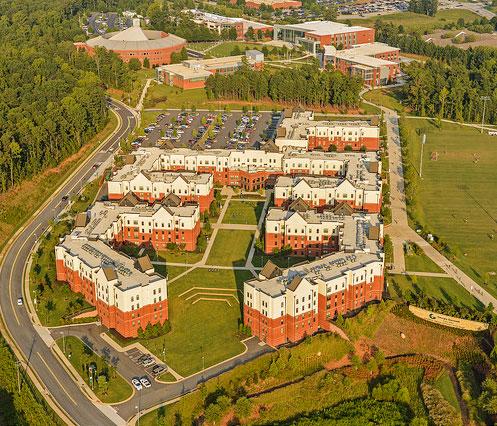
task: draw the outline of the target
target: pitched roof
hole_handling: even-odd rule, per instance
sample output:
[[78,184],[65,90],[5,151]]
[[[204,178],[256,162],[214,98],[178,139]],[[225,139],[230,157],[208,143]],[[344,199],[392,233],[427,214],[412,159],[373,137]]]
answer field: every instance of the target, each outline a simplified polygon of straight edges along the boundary
[[111,266],[104,266],[102,269],[104,273],[107,280],[110,281],[116,280],[118,278],[117,275],[116,270]]
[[339,202],[331,209],[334,214],[340,215],[344,215],[349,216],[353,214],[354,210],[348,203],[344,202]]
[[259,275],[263,276],[264,278],[269,279],[274,278],[278,276],[281,276],[282,272],[282,270],[270,260],[268,260],[261,271],[260,270]]
[[295,291],[298,287],[300,283],[301,283],[303,279],[302,276],[298,275],[296,276],[295,276],[287,287],[288,290]]
[[141,203],[140,202],[140,201],[133,192],[128,192],[119,202],[119,206],[124,207],[133,207]]
[[162,201],[161,204],[168,207],[178,207],[181,203],[181,198],[177,195],[173,193],[169,193]]
[[379,240],[380,236],[380,226],[370,226],[368,232],[368,239],[373,240]]
[[141,257],[136,260],[137,266],[138,269],[142,272],[147,273],[150,271],[154,272],[154,268],[152,264],[148,255],[146,255]]
[[295,212],[305,212],[309,210],[310,208],[306,202],[301,198],[300,197],[295,200],[289,205],[288,209]]
[[76,215],[74,227],[76,228],[79,227],[84,227],[86,226],[88,221],[86,220],[88,219],[86,211],[82,213],[79,213]]

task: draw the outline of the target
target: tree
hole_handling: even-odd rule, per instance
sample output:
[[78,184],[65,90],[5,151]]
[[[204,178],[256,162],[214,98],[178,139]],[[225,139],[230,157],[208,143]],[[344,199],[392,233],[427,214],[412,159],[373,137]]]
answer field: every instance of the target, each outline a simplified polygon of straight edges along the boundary
[[45,308],[47,312],[47,322],[48,320],[49,314],[50,314],[55,311],[56,305],[53,301],[54,300],[50,299],[45,303]]
[[141,69],[142,67],[142,65],[138,58],[131,58],[128,64],[129,69],[133,71],[137,71]]
[[105,395],[108,393],[108,382],[107,378],[104,374],[100,374],[98,377],[97,382],[99,390]]
[[204,415],[206,420],[212,423],[216,424],[221,418],[223,414],[219,405],[215,404],[210,404],[205,411]]
[[249,417],[251,413],[252,409],[252,403],[249,399],[245,397],[241,397],[236,401],[235,406],[235,414],[240,420]]
[[493,378],[488,377],[483,383],[482,386],[482,391],[479,398],[479,404],[484,411],[488,414],[493,415],[497,414],[497,381]]
[[149,57],[145,57],[143,61],[143,67],[148,69],[149,67],[150,69],[150,62],[148,58]]

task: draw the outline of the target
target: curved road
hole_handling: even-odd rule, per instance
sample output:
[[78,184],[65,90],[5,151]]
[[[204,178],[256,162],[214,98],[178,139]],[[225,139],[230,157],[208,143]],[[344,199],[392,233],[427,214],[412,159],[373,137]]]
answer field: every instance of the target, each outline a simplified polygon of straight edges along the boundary
[[136,120],[131,111],[119,104],[112,102],[112,107],[121,119],[119,127],[99,150],[95,151],[78,171],[58,189],[55,195],[36,215],[25,227],[5,253],[0,269],[0,309],[5,327],[21,352],[27,367],[35,372],[45,389],[45,397],[51,397],[74,422],[83,425],[108,425],[115,424],[101,410],[107,411],[111,408],[102,405],[99,411],[90,401],[62,366],[54,354],[41,337],[34,325],[26,306],[17,306],[17,298],[23,296],[23,274],[26,263],[39,235],[48,227],[49,223],[66,205],[61,200],[64,195],[76,194],[94,172],[93,165],[104,161],[109,158],[118,147],[120,139],[128,135],[135,128]]

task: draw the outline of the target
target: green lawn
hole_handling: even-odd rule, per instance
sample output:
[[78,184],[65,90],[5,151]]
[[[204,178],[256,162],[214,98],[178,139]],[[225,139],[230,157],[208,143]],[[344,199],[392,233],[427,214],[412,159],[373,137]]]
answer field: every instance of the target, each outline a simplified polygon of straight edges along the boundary
[[213,247],[207,260],[207,264],[211,265],[232,266],[244,266],[247,258],[254,232],[252,231],[228,230],[220,229],[217,234]]
[[436,379],[434,383],[434,387],[439,390],[444,398],[460,413],[460,408],[454,388],[448,372],[444,369],[437,379]]
[[253,267],[263,267],[269,259],[278,266],[282,268],[287,268],[298,263],[304,262],[309,259],[302,257],[283,255],[267,255],[257,249],[252,260]]
[[231,56],[233,50],[237,45],[241,52],[243,52],[247,49],[253,49],[260,50],[263,46],[259,44],[253,43],[229,41],[221,44],[213,48],[208,51],[208,55],[216,57],[222,57]]
[[[70,232],[72,226],[70,222],[63,221],[56,224],[49,233],[42,237],[39,248],[34,255],[31,269],[29,282],[30,294],[32,298],[36,297],[36,308],[38,316],[42,324],[46,326],[56,326],[71,323],[70,316],[77,313],[91,309],[91,305],[86,302],[82,294],[72,292],[67,284],[56,281],[56,276],[55,255],[54,248],[59,242],[60,237]],[[86,321],[94,321],[94,318],[87,318]]]
[[[193,252],[189,252],[180,250],[174,251],[162,250],[158,252],[158,257],[156,258],[160,261],[163,261],[175,263],[180,263],[193,264],[197,262],[202,259],[204,253]],[[155,261],[155,257],[151,259]]]
[[483,309],[482,304],[452,278],[416,276],[414,283],[410,276],[400,275],[390,275],[388,279],[389,285],[389,290],[392,295],[396,297],[400,297],[408,292],[415,292],[416,287],[422,290],[428,297],[433,297],[446,303],[461,307],[464,306],[474,309]]
[[406,270],[412,272],[443,272],[443,270],[437,265],[427,256],[423,252],[420,254],[406,254],[405,256]]
[[234,200],[232,199],[225,214],[223,218],[223,223],[236,224],[246,224],[257,225],[258,222],[263,209],[264,203],[263,201],[248,201]]
[[160,381],[169,383],[173,382],[176,382],[176,378],[169,372],[167,372],[162,374],[158,377],[159,382]]
[[[171,332],[162,337],[140,341],[151,351],[161,356],[164,347],[166,352],[165,361],[173,369],[185,377],[202,369],[202,364],[206,367],[215,364],[242,352],[244,347],[240,342],[240,337],[238,333],[238,323],[241,317],[241,307],[231,295],[237,295],[237,291],[228,291],[242,288],[244,281],[248,279],[253,275],[245,271],[220,270],[215,272],[207,269],[198,268],[175,281],[168,287],[169,316],[171,324]],[[193,287],[221,288],[226,290],[194,290],[184,295],[181,294]],[[229,300],[230,306],[224,300],[218,301],[214,300],[200,301],[195,304],[191,303],[201,297],[212,299],[217,298]],[[205,295],[197,295],[187,300],[191,296],[199,292],[209,293]]]
[[396,111],[402,113],[405,109],[401,102],[403,98],[402,93],[402,88],[395,88],[387,89],[383,88],[381,89],[377,89],[371,90],[365,93],[363,97],[368,101],[372,102],[376,104]]
[[190,42],[189,44],[188,42],[188,47],[191,49],[201,52],[205,51],[206,49],[211,47],[217,44],[219,42]]
[[99,179],[96,179],[91,182],[87,184],[80,195],[73,197],[71,206],[70,213],[74,215],[81,212],[85,212],[88,208],[94,201],[100,188]]
[[186,267],[174,266],[154,265],[154,267],[155,271],[163,276],[167,276],[169,281],[170,280],[174,278],[189,269]]
[[[497,249],[496,225],[497,211],[497,197],[492,196],[492,183],[497,182],[497,146],[495,138],[481,133],[476,129],[455,124],[442,123],[442,128],[438,129],[433,122],[421,119],[405,119],[403,122],[408,132],[408,155],[407,160],[417,172],[419,167],[421,138],[419,134],[426,131],[427,139],[423,156],[423,177],[422,181],[414,172],[410,178],[416,182],[415,201],[407,207],[413,228],[420,227],[437,236],[450,247],[452,260],[470,276],[481,284],[496,297],[497,293],[497,278],[493,273],[497,271],[495,256]],[[438,155],[438,159],[432,161],[432,157]]]
[[94,380],[94,385],[93,390],[98,398],[103,402],[112,404],[123,401],[130,397],[133,391],[130,385],[116,370],[116,369],[100,356],[96,354],[78,338],[71,336],[55,340],[57,344],[63,352],[65,346],[65,353],[72,365],[91,388],[89,370],[88,366],[92,365],[96,368],[95,372],[97,379],[100,375],[105,377],[105,384],[99,384],[99,380]]
[[376,21],[391,23],[397,26],[402,25],[407,33],[416,31],[421,33],[433,31],[434,29],[441,28],[450,23],[456,23],[461,17],[467,22],[471,22],[480,17],[473,12],[463,9],[446,9],[438,11],[434,17],[410,12],[405,12],[393,14],[376,16],[364,19],[352,19],[351,22],[354,25],[359,25],[367,27],[373,27]]

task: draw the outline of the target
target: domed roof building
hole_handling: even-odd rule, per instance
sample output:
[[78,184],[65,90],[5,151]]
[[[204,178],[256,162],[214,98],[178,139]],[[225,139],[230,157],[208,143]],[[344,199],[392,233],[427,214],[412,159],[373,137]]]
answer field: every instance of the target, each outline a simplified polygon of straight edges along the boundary
[[150,30],[143,30],[140,26],[140,22],[138,18],[133,21],[133,26],[122,31],[109,33],[90,39],[85,42],[79,42],[74,45],[79,49],[85,49],[91,56],[97,47],[102,47],[114,52],[120,56],[123,61],[128,62],[133,58],[139,59],[142,64],[147,57],[151,66],[156,66],[171,63],[171,53],[182,51],[180,50],[186,46],[186,40],[177,36],[160,31]]

